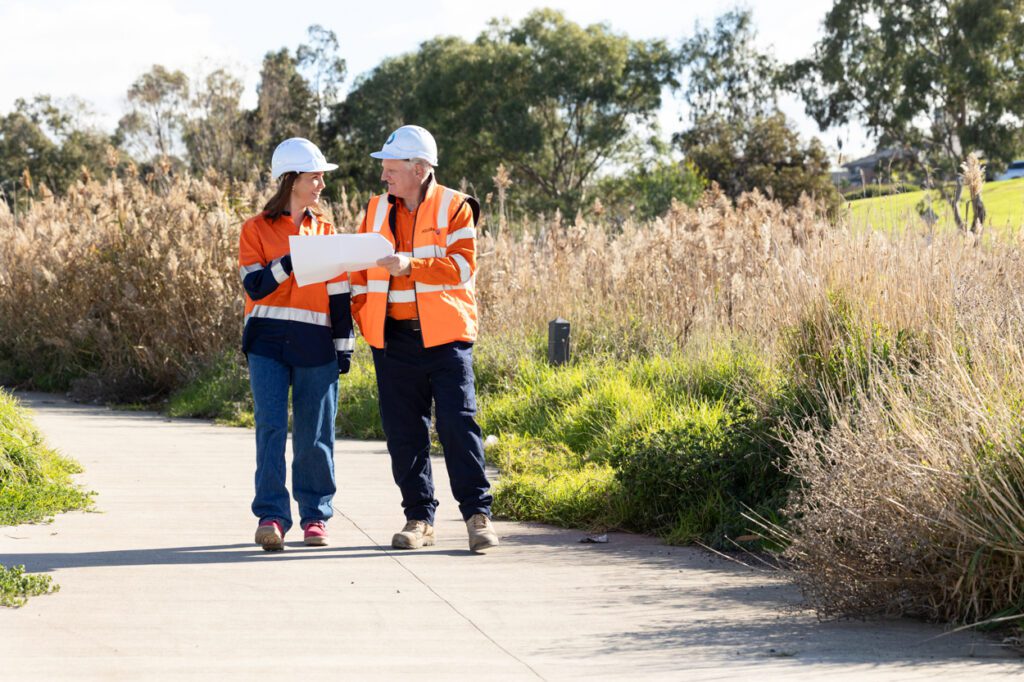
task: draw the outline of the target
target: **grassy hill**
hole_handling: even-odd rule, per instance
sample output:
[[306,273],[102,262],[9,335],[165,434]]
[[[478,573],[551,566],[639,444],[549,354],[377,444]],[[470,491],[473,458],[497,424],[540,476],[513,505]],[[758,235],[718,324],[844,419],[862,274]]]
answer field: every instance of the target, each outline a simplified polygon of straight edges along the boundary
[[[860,199],[848,203],[853,224],[884,228],[912,223],[921,224],[922,220],[917,207],[925,201],[928,194],[932,194],[932,209],[939,217],[938,225],[944,227],[954,227],[951,209],[942,201],[937,192],[919,191],[895,195]],[[987,226],[996,229],[1015,231],[1024,226],[1024,178],[1006,181],[985,183],[982,195],[988,213]],[[966,201],[961,213],[966,216]]]

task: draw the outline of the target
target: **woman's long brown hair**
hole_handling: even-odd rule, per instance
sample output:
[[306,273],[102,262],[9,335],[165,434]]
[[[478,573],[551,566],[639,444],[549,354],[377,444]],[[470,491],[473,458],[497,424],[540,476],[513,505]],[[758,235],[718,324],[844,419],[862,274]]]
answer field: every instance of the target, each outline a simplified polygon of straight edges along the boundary
[[265,217],[274,221],[290,209],[290,198],[294,183],[299,174],[296,172],[288,172],[281,176],[278,188],[276,192],[264,207],[263,212]]

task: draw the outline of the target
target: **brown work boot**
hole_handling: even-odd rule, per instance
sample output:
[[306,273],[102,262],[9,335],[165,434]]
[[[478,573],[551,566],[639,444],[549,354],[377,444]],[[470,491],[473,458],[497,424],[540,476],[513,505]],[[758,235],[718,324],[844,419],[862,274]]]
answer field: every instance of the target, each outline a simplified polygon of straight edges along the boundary
[[433,526],[421,520],[408,520],[402,531],[394,535],[392,541],[392,547],[398,549],[417,549],[424,546],[430,546],[435,544],[435,532]]
[[489,517],[481,512],[470,517],[466,522],[469,535],[469,545],[472,552],[481,552],[487,549],[498,546],[499,542],[498,537]]

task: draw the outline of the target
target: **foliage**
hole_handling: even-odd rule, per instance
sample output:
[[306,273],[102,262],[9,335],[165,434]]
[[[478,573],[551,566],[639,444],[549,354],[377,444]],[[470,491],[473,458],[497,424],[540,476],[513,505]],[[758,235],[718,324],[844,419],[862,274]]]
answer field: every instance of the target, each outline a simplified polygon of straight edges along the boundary
[[804,193],[835,208],[840,196],[828,176],[830,164],[827,152],[816,138],[806,145],[802,145],[797,134],[789,125],[781,111],[768,116],[757,116],[740,122],[718,117],[706,118],[680,136],[680,143],[687,157],[709,181],[717,183],[729,197],[734,197],[756,188],[788,205],[794,205]]
[[734,10],[719,17],[712,29],[699,28],[683,45],[680,52],[680,61],[687,76],[684,97],[690,109],[691,127],[674,136],[686,157],[708,181],[717,183],[731,199],[755,189],[780,199],[784,205],[794,205],[803,193],[831,205],[838,204],[838,195],[828,176],[830,164],[826,150],[816,138],[806,145],[802,144],[797,133],[778,109],[781,69],[772,56],[756,49],[752,16],[749,10]]
[[171,71],[160,65],[154,65],[151,70],[141,75],[128,90],[127,99],[129,110],[119,122],[117,135],[142,159],[166,158],[175,156],[187,113],[189,90],[188,77],[180,70]]
[[223,425],[251,427],[254,423],[252,396],[245,364],[238,351],[228,351],[170,396],[165,410],[168,415],[174,417],[195,417],[210,418]]
[[336,104],[340,86],[346,75],[346,61],[338,55],[339,45],[336,34],[320,25],[316,24],[310,26],[307,31],[308,40],[296,49],[296,60],[301,69],[307,73],[309,86],[315,99],[316,117],[316,130],[321,133],[324,131],[331,108]]
[[747,9],[734,9],[717,17],[712,28],[697,27],[694,34],[682,43],[679,60],[685,83],[683,90],[684,98],[688,105],[691,121],[695,124],[710,117],[721,117],[731,122],[737,122],[752,116],[768,116],[776,110],[782,69],[771,54],[759,51],[755,45],[756,33],[752,12]]
[[247,113],[247,145],[262,168],[268,168],[273,151],[280,142],[291,137],[303,137],[317,142],[318,94],[314,94],[309,83],[300,72],[298,59],[286,47],[274,52],[268,52],[263,60],[257,92],[257,108]]
[[943,178],[951,178],[967,153],[980,149],[995,171],[1012,160],[1024,144],[1019,123],[1024,111],[1024,3],[1019,0],[911,0],[895,3],[878,0],[837,0],[824,19],[825,36],[816,44],[813,57],[796,62],[790,70],[790,78],[796,82],[807,105],[807,111],[823,128],[856,120],[866,126],[882,146],[899,146],[923,151],[922,161]]
[[191,104],[192,113],[184,124],[182,136],[187,152],[192,174],[199,176],[212,171],[223,177],[238,180],[249,180],[254,165],[258,167],[265,164],[259,163],[245,144],[245,117],[239,105],[244,86],[239,79],[223,69],[218,69],[206,75],[202,81],[193,85]]
[[582,360],[567,368],[551,368],[540,362],[522,362],[513,385],[483,395],[481,425],[485,432],[498,435],[498,445],[489,453],[503,474],[496,495],[496,508],[520,518],[598,527],[615,527],[657,533],[678,542],[706,541],[721,546],[750,528],[742,513],[749,508],[776,519],[788,485],[776,463],[784,456],[771,432],[786,403],[777,376],[751,355],[713,350],[710,354],[633,361],[623,365],[598,359]]
[[0,564],[0,606],[17,608],[23,606],[29,597],[48,594],[59,590],[59,585],[55,584],[50,576],[36,575],[26,575],[23,565],[7,567]]
[[87,507],[91,502],[91,494],[80,489],[71,482],[70,475],[81,471],[77,464],[49,449],[19,403],[5,389],[0,389],[0,525],[41,522],[56,513]]
[[387,60],[358,82],[338,112],[335,128],[344,147],[337,152],[350,154],[349,167],[359,186],[375,185],[377,170],[365,162],[366,155],[380,146],[395,126],[412,121],[429,129],[440,142],[440,169],[452,184],[464,177],[473,182],[478,195],[495,189],[487,181],[504,162],[519,190],[519,200],[529,207],[560,208],[565,215],[573,215],[584,199],[588,183],[606,162],[628,160],[638,141],[630,132],[636,127],[650,124],[661,103],[661,88],[672,83],[673,55],[663,41],[637,41],[614,33],[605,25],[581,27],[553,10],[536,10],[516,25],[495,22],[471,44],[456,38],[436,38],[421,45],[418,51]]
[[621,175],[602,178],[597,184],[595,192],[598,204],[602,211],[621,220],[631,216],[641,220],[648,220],[664,215],[671,209],[673,201],[681,202],[690,205],[695,204],[703,194],[705,182],[699,171],[690,163],[680,163],[664,159],[649,163],[643,163]]
[[[50,96],[40,95],[29,101],[17,99],[12,112],[0,118],[0,189],[6,202],[13,206],[18,195],[27,196],[45,186],[47,190],[62,193],[85,173],[100,177],[108,175],[112,139],[86,123],[89,113],[85,104],[75,98],[59,102]],[[118,162],[114,154],[114,166]]]

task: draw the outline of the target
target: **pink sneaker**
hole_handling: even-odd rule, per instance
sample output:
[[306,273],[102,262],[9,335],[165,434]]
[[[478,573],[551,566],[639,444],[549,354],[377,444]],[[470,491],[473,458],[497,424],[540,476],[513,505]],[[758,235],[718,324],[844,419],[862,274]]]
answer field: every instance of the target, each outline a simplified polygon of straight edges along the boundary
[[315,521],[309,523],[304,526],[304,543],[308,546],[326,546],[328,543],[328,535],[327,535],[324,522],[320,521]]
[[266,551],[280,551],[284,549],[284,533],[279,522],[275,520],[267,520],[260,523],[255,534],[255,542],[259,545]]

